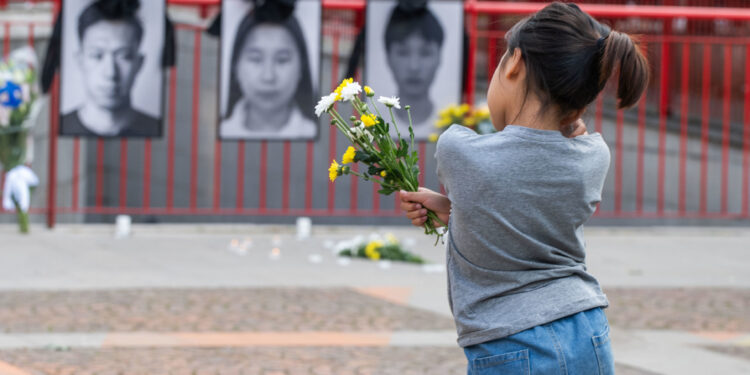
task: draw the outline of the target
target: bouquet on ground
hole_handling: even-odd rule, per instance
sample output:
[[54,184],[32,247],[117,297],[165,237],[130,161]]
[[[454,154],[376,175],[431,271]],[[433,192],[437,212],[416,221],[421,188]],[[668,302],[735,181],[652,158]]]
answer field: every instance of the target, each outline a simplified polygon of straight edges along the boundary
[[440,134],[444,131],[451,125],[455,124],[464,126],[470,128],[479,134],[490,134],[496,131],[490,119],[489,109],[485,106],[476,107],[472,107],[468,104],[464,104],[458,105],[452,104],[440,111],[438,118],[434,124],[438,131],[430,135],[430,140],[436,142]]
[[342,256],[369,259],[374,261],[385,260],[399,261],[411,263],[422,264],[426,263],[424,259],[406,250],[396,237],[391,234],[386,234],[385,239],[379,238],[371,238],[370,241],[359,241],[339,251],[337,255]]
[[28,211],[30,204],[31,189],[39,183],[38,178],[31,169],[26,166],[29,143],[28,135],[40,113],[41,107],[37,82],[37,63],[35,54],[29,46],[12,52],[7,61],[0,61],[0,163],[5,173],[5,179],[2,189],[2,203],[4,210],[16,210],[21,232],[27,234],[29,225]]
[[[336,127],[341,133],[345,135],[351,144],[343,155],[341,165],[334,159],[329,168],[329,176],[332,183],[338,177],[344,175],[354,175],[366,181],[373,181],[381,186],[380,194],[389,195],[397,191],[402,190],[414,192],[418,189],[418,178],[420,171],[418,167],[418,155],[414,147],[414,136],[409,105],[405,106],[409,119],[408,140],[402,137],[393,114],[393,109],[400,110],[401,108],[398,97],[381,97],[377,100],[388,109],[390,122],[385,120],[374,102],[374,91],[368,86],[363,87],[351,78],[343,80],[333,93],[322,97],[315,107],[316,116],[320,117],[325,112],[331,116],[331,125]],[[445,225],[434,212],[428,210],[428,219],[424,224],[425,234],[435,234],[439,241],[444,233],[435,227]],[[334,104],[340,101],[350,103],[357,115],[345,118],[334,108]],[[360,162],[365,168],[355,172],[353,166]],[[373,109],[361,98],[363,90]],[[397,136],[393,139],[389,131],[391,127],[395,128]]]

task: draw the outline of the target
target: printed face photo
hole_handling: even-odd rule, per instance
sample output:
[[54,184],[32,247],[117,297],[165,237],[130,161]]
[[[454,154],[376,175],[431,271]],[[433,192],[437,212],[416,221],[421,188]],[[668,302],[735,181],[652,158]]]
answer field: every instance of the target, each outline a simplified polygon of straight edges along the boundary
[[60,134],[71,136],[110,137],[155,137],[161,134],[163,72],[160,65],[164,41],[164,15],[165,7],[163,1],[141,2],[141,8],[133,14],[108,14],[90,0],[66,1],[63,11],[63,35],[61,94],[61,113]]
[[285,19],[264,19],[262,12],[255,12],[245,0],[225,0],[222,4],[222,35],[230,35],[222,40],[222,63],[221,118],[218,137],[225,140],[244,140],[261,139],[277,140],[314,139],[318,132],[318,122],[313,112],[314,102],[317,97],[318,58],[319,54],[321,15],[320,3],[312,0],[297,0],[294,13]]
[[[461,96],[463,20],[463,4],[459,1],[436,0],[428,3],[426,9],[415,11],[406,11],[398,8],[395,0],[373,0],[368,2],[365,62],[365,80],[379,95],[400,97],[401,106],[410,105],[416,139],[424,140],[436,131],[434,123],[441,108],[459,101]],[[408,125],[408,115],[404,109],[393,111],[401,132],[405,132]]]

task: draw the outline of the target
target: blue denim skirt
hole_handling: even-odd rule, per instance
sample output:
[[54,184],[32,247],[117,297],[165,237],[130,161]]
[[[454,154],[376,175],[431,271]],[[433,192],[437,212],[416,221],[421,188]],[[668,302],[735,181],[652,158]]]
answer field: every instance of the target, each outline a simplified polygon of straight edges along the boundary
[[609,327],[607,319],[601,308],[594,308],[496,340],[474,345],[464,348],[468,363],[468,375],[501,374],[505,375],[558,374],[585,375],[614,374],[614,363],[609,335]]

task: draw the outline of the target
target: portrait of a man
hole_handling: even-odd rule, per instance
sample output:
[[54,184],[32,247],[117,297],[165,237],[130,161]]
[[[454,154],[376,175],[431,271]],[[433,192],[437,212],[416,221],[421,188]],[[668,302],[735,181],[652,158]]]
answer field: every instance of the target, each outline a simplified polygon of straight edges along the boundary
[[225,140],[297,140],[308,140],[317,137],[318,125],[313,110],[317,94],[317,80],[321,16],[320,2],[310,0],[288,1],[267,1],[255,7],[249,1],[235,0],[225,0],[222,4],[222,65],[221,116],[218,136]]
[[163,72],[158,66],[163,48],[164,34],[164,1],[150,1],[124,0],[129,6],[111,7],[112,1],[65,1],[63,24],[63,63],[62,70],[60,135],[72,136],[113,137],[155,137],[161,134]]
[[[400,97],[401,106],[410,105],[416,139],[423,140],[436,131],[434,125],[438,111],[443,107],[460,100],[461,63],[463,15],[463,7],[461,1],[407,1],[373,0],[368,3],[365,72],[366,81],[381,94]],[[395,110],[394,114],[401,128],[405,128],[409,122],[406,110]]]

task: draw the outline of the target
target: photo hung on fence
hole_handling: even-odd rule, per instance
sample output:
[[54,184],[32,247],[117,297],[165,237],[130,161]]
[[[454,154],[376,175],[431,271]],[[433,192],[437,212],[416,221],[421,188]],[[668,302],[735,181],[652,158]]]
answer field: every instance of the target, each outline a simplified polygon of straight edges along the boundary
[[319,64],[321,37],[321,2],[313,0],[279,0],[275,1],[223,0],[221,12],[221,68],[220,113],[219,138],[223,140],[311,140],[317,138],[319,127],[313,109],[318,96]]
[[90,137],[160,137],[162,132],[165,73],[162,64],[165,39],[165,18],[166,6],[164,0],[65,0],[62,9],[62,47],[60,93],[60,135]]
[[[462,1],[448,0],[370,0],[367,4],[365,50],[365,81],[378,92],[393,93],[400,98],[401,106],[410,105],[415,137],[419,140],[427,140],[434,131],[439,110],[451,104],[460,102],[461,92],[464,11]],[[399,124],[408,124],[407,112],[402,109],[393,111]]]

